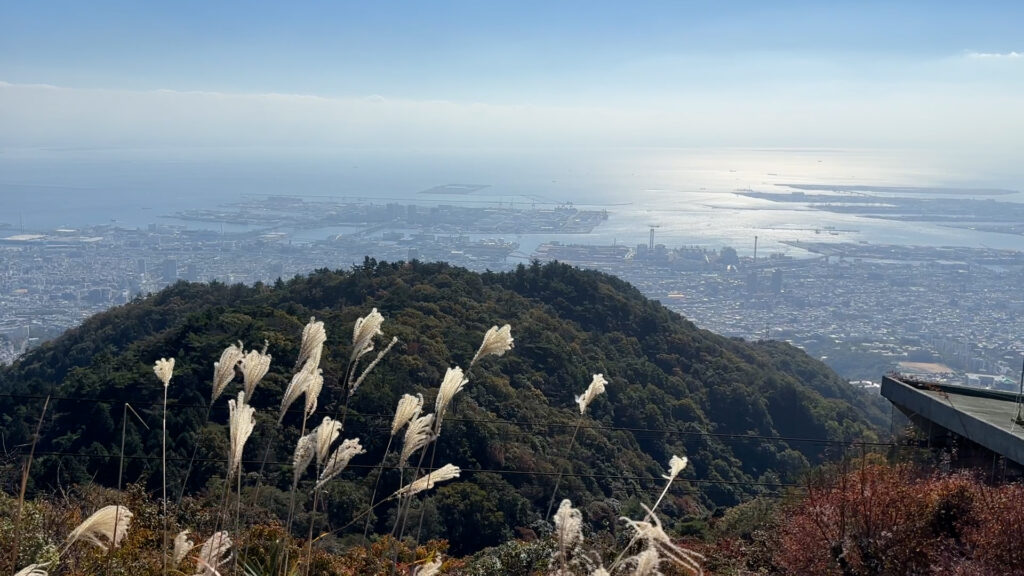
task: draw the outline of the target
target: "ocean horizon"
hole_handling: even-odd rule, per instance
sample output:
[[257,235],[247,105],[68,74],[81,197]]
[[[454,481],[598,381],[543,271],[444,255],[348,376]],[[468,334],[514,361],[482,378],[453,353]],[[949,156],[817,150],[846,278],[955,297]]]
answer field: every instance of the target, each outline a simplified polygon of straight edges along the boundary
[[[277,195],[374,203],[461,204],[484,206],[552,207],[565,204],[608,211],[609,219],[591,233],[551,238],[581,244],[647,243],[650,228],[655,226],[656,242],[671,246],[734,247],[742,253],[752,252],[755,235],[762,252],[800,253],[783,242],[797,240],[985,247],[1020,250],[1024,245],[1021,236],[949,227],[927,222],[902,222],[817,210],[799,203],[780,203],[738,195],[740,189],[772,193],[794,192],[784,184],[880,187],[893,186],[945,189],[939,193],[917,192],[916,197],[985,198],[1003,202],[1024,202],[1024,177],[1004,167],[985,168],[986,162],[938,160],[922,153],[861,150],[805,149],[727,149],[451,150],[257,149],[125,149],[87,150],[6,149],[0,152],[0,222],[9,230],[42,231],[110,224],[131,229],[157,223],[184,225],[193,228],[220,229],[217,224],[171,219],[181,210],[205,209]],[[460,194],[421,194],[428,189],[451,184],[478,185],[480,189]],[[1007,189],[1015,192],[993,196],[975,195],[969,189]],[[294,231],[298,240],[317,240],[317,230]],[[525,247],[542,239],[519,237]]]

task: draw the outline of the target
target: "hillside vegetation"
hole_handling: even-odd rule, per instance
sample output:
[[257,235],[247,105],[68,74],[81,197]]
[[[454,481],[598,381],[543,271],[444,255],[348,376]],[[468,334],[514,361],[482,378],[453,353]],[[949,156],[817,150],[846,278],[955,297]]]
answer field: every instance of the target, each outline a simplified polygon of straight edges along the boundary
[[[344,376],[354,321],[375,307],[385,316],[384,333],[400,342],[352,397],[343,437],[359,436],[368,453],[359,456],[324,498],[336,526],[367,507],[387,440],[392,412],[402,393],[425,392],[428,405],[447,367],[468,364],[488,326],[510,323],[515,337],[514,351],[475,365],[437,443],[437,463],[455,462],[464,469],[460,480],[434,490],[422,503],[425,536],[448,538],[455,553],[466,553],[532,532],[545,513],[560,473],[559,497],[570,495],[592,525],[612,525],[624,510],[652,500],[671,454],[685,454],[691,462],[661,508],[679,525],[795,481],[811,466],[835,454],[844,442],[873,438],[883,415],[821,363],[785,343],[732,340],[704,331],[612,276],[556,264],[522,266],[513,272],[477,274],[442,264],[380,263],[370,260],[349,271],[324,270],[273,285],[180,284],[94,317],[0,371],[0,427],[9,459],[3,489],[16,494],[19,459],[28,449],[46,395],[51,397],[42,425],[29,485],[30,492],[90,482],[108,486],[139,481],[153,495],[160,488],[162,386],[153,378],[152,363],[162,357],[176,357],[168,417],[168,481],[172,494],[213,492],[223,477],[227,446],[225,399],[238,391],[233,387],[208,411],[213,363],[226,346],[241,340],[247,348],[267,348],[274,358],[269,373],[250,400],[259,419],[243,459],[248,491],[265,459],[260,504],[282,516],[302,410],[296,409],[277,427],[277,410],[298,353],[299,335],[311,316],[324,322],[328,336],[321,365],[326,379],[317,414],[338,416],[344,399],[338,383]],[[597,372],[608,378],[607,393],[595,400],[568,451],[579,412],[574,400]],[[395,511],[378,508],[371,527],[387,533]],[[399,487],[398,471],[387,468],[382,479],[382,494]],[[184,487],[185,471],[197,445],[196,464]],[[122,426],[126,458],[118,478]],[[362,535],[362,522],[349,531]]]

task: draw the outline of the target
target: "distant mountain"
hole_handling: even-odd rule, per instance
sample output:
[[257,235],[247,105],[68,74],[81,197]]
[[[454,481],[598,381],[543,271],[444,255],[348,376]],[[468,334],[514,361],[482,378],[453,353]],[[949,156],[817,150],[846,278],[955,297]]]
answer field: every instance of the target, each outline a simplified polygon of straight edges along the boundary
[[[125,425],[125,480],[159,486],[162,387],[151,371],[155,359],[176,357],[168,420],[169,484],[178,488],[197,441],[197,465],[186,487],[192,493],[224,475],[226,400],[238,393],[236,383],[213,406],[211,423],[205,427],[213,363],[227,345],[240,340],[250,349],[269,345],[273,368],[252,398],[261,416],[246,451],[247,484],[253,485],[269,438],[273,439],[266,470],[272,493],[290,486],[290,461],[301,418],[296,410],[286,418],[284,430],[275,430],[280,399],[296,358],[302,328],[312,315],[325,322],[328,338],[323,361],[326,382],[316,419],[340,414],[343,397],[337,383],[347,366],[353,322],[375,307],[385,316],[384,333],[401,341],[353,396],[344,437],[359,436],[370,453],[358,456],[327,499],[337,522],[366,507],[388,436],[392,412],[401,393],[424,392],[429,407],[447,366],[467,365],[489,325],[511,323],[515,350],[477,363],[439,438],[436,464],[452,462],[465,469],[461,480],[436,490],[426,501],[428,535],[447,536],[466,550],[499,542],[543,516],[559,473],[567,472],[558,493],[588,508],[588,520],[614,522],[620,507],[650,501],[671,454],[688,455],[691,464],[665,507],[675,518],[734,504],[756,493],[776,490],[854,439],[872,438],[886,418],[828,368],[787,344],[729,339],[704,331],[612,276],[556,264],[522,266],[512,272],[477,274],[442,264],[378,263],[370,259],[349,271],[320,271],[273,285],[176,284],[158,293],[96,316],[0,370],[0,425],[8,452],[26,453],[45,395],[52,395],[38,444],[31,485],[38,490],[76,482],[117,483],[121,432]],[[596,372],[609,380],[608,391],[591,405],[570,455],[568,447],[579,412],[573,398],[584,390]],[[393,492],[399,481],[397,470],[386,471],[381,493]],[[131,415],[124,422],[127,401],[150,428]],[[387,510],[379,514],[376,528],[387,531]]]

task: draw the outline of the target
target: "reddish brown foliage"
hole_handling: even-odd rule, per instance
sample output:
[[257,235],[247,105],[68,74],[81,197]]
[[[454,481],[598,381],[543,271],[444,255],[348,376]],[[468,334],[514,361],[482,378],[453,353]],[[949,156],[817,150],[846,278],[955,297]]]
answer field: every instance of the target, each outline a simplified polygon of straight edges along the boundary
[[963,575],[1024,574],[1024,486],[989,487],[966,474],[921,475],[908,466],[865,464],[848,473],[810,487],[807,496],[782,509],[777,540],[774,544],[773,564],[788,574],[835,575],[839,576],[959,574]]
[[1019,572],[1024,572],[1024,486],[1019,484],[990,489],[983,489],[975,502],[975,516],[986,519],[966,527],[964,531],[964,538],[973,548],[974,556],[979,562],[992,566],[1012,567]]

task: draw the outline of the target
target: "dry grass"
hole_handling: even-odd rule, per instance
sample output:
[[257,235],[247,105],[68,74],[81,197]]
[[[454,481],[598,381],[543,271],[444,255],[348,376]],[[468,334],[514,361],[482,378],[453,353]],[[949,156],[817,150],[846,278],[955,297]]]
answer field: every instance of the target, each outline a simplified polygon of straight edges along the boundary
[[[237,543],[246,542],[247,573],[266,574],[311,573],[348,573],[334,564],[332,572],[321,572],[318,567],[331,564],[312,544],[329,534],[313,538],[314,517],[303,547],[289,534],[297,495],[306,469],[315,457],[318,471],[312,491],[315,512],[320,489],[346,468],[351,460],[364,452],[358,438],[347,439],[331,451],[343,431],[349,398],[398,341],[394,337],[360,373],[360,360],[375,348],[374,339],[383,335],[384,318],[375,308],[353,326],[352,351],[342,380],[346,405],[339,421],[326,416],[315,430],[306,435],[306,422],[315,413],[325,377],[319,366],[327,336],[323,324],[312,318],[304,328],[294,373],[281,401],[279,424],[290,406],[305,394],[302,430],[293,458],[294,471],[287,526],[276,535],[280,555],[260,552],[269,546],[263,525],[240,525],[243,478],[241,464],[243,450],[256,425],[255,409],[247,403],[270,368],[272,359],[266,348],[245,352],[241,344],[228,346],[214,364],[211,397],[215,402],[240,372],[243,389],[229,402],[229,451],[223,486],[223,500],[201,547],[188,538],[189,529],[204,529],[196,517],[193,526],[180,526],[182,508],[173,520],[167,509],[166,479],[160,513],[146,507],[140,526],[126,506],[104,506],[71,531],[62,550],[54,556],[37,550],[38,558],[19,573],[40,576],[49,567],[53,574],[79,575],[83,566],[100,566],[100,559],[78,555],[62,558],[75,542],[89,542],[106,552],[127,543],[128,547],[106,557],[103,571],[112,575],[131,566],[133,575],[151,574],[157,565],[183,575],[194,569],[200,576],[240,574]],[[642,520],[625,520],[636,536],[608,569],[603,568],[599,554],[584,551],[583,514],[564,499],[555,517],[557,552],[553,557],[548,574],[634,574],[639,576],[658,574],[665,563],[681,566],[695,574],[701,574],[698,555],[672,543],[654,512],[670,485],[686,465],[685,458],[673,457],[666,477],[668,485]],[[421,457],[410,480],[381,502],[375,502],[376,487],[370,508],[355,516],[353,522],[384,502],[400,501],[394,527],[404,530],[413,497],[460,476],[461,469],[452,463],[433,470],[433,462],[424,470],[425,447],[440,436],[443,421],[456,395],[471,382],[460,367],[448,368],[438,389],[432,414],[423,415],[423,396],[404,395],[397,406],[384,459],[390,449],[390,441],[406,426],[398,465],[404,470],[418,451]],[[387,553],[380,552],[389,573],[412,573],[422,576],[459,572],[459,565],[442,561],[436,550],[424,558],[416,553],[410,563],[400,541],[388,541]],[[489,356],[502,356],[514,347],[510,325],[488,329],[469,366]],[[605,391],[606,379],[597,373],[584,393],[576,399],[582,421],[591,402]],[[236,524],[232,534],[220,528],[226,522],[231,482],[237,480]],[[173,373],[174,360],[159,360],[153,370],[167,389]],[[176,533],[172,552],[167,550],[172,524]],[[624,555],[639,541],[643,548],[629,557]],[[306,552],[300,563],[293,560],[304,546]],[[131,553],[140,560],[133,566]],[[15,532],[23,531],[15,521]],[[254,560],[262,555],[266,563]]]

